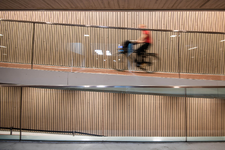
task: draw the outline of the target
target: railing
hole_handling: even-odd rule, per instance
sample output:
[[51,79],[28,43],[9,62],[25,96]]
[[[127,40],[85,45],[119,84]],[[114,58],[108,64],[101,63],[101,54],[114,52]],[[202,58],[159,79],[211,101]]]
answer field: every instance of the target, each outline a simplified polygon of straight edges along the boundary
[[33,132],[47,133],[62,134],[72,134],[74,136],[76,134],[84,135],[95,136],[104,136],[102,135],[92,134],[83,132],[73,131],[61,131],[53,130],[55,131],[50,130],[46,130],[30,129],[21,128],[7,127],[0,127],[0,129],[5,130],[10,130],[10,135],[12,135],[13,130],[16,131],[23,131],[21,130],[25,131],[30,132],[28,131]]
[[[1,45],[0,52],[0,62],[30,64],[32,70],[34,65],[45,65],[71,67],[99,68],[112,69],[112,61],[111,56],[116,53],[118,48],[125,40],[132,39],[137,39],[140,35],[140,29],[134,28],[107,27],[103,26],[80,25],[70,24],[65,24],[45,22],[38,22],[7,20],[2,19],[0,22]],[[201,74],[224,75],[225,71],[224,65],[225,61],[225,33],[221,32],[203,32],[189,31],[167,30],[162,30],[146,29],[151,31],[153,43],[148,51],[158,53],[161,60],[157,67],[159,72],[163,72],[176,73],[180,76],[181,73]],[[132,70],[139,70],[134,63],[131,63],[129,69]]]
[[[151,88],[153,87],[146,88],[142,87],[136,88],[142,91],[149,91],[144,94],[129,94],[129,91],[121,93],[84,91],[55,89],[24,87],[16,86],[18,87],[0,87],[0,96],[0,139],[29,140],[36,140],[87,141],[95,140],[96,141],[114,141],[116,137],[118,141],[144,141],[148,142],[165,141],[224,141],[225,134],[224,124],[225,126],[224,115],[224,94],[225,88]],[[153,94],[156,92],[160,93],[157,95]]]

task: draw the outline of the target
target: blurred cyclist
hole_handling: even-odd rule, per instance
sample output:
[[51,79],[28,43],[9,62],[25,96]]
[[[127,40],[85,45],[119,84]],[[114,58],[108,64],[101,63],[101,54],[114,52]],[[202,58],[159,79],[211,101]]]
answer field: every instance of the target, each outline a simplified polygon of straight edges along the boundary
[[[145,30],[141,30],[142,33],[140,38],[137,40],[131,40],[125,41],[123,48],[126,52],[126,50],[128,47],[129,43],[139,44],[143,44],[136,50],[137,54],[137,59],[135,59],[135,61],[137,65],[137,67],[143,67],[140,65],[144,65],[144,55],[146,50],[151,46],[152,42],[151,34],[150,31]],[[139,28],[144,29],[146,29],[146,25],[142,24],[141,25],[140,23]]]
[[[143,57],[142,57],[145,53],[146,50],[151,46],[152,42],[151,34],[150,31],[144,30],[140,31],[142,32],[141,36],[138,40],[134,41],[135,43],[142,44],[136,51],[137,51],[137,55],[138,55],[137,59],[134,61],[136,62],[138,67],[142,64],[143,60]],[[140,27],[138,28],[145,29],[146,29],[146,25],[142,24],[138,26]]]

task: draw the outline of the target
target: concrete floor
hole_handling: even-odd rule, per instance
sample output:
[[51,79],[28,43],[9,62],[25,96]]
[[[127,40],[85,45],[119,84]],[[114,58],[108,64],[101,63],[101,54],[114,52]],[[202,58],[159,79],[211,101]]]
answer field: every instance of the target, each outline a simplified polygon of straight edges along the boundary
[[91,150],[89,149],[98,150],[224,150],[225,144],[225,142],[214,142],[188,143],[184,142],[180,143],[85,143],[61,142],[33,142],[21,141],[23,142],[16,141],[18,142],[12,141],[0,141],[0,150],[37,150],[41,149],[46,150]]
[[[65,67],[59,66],[41,65],[33,65],[33,69],[36,70],[58,71],[66,72],[70,72],[89,73],[101,74],[122,75],[137,76],[154,77],[173,78],[179,78],[179,74],[177,73],[176,73],[156,72],[152,74],[147,73],[142,71],[128,71],[120,72],[113,69],[109,69],[91,68],[87,68]],[[221,75],[203,74],[199,74],[185,73],[181,73],[180,76],[180,78],[185,79],[189,79],[208,80],[221,80],[225,81],[225,75]],[[29,69],[31,68],[31,64],[24,64],[12,63],[0,62],[0,67],[12,68]]]

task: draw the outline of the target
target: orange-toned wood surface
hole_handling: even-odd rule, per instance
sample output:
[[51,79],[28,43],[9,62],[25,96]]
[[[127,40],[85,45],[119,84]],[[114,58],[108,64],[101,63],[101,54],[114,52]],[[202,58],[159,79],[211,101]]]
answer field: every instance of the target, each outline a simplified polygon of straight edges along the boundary
[[[126,70],[128,71],[120,72],[112,69],[108,69],[90,68],[84,68],[70,67],[43,65],[33,65],[33,69],[38,70],[58,71],[69,72],[91,73],[102,74],[115,74],[120,75],[139,76],[160,77],[169,78],[180,78],[189,79],[208,80],[225,80],[225,76],[221,75],[216,75],[198,74],[188,74],[180,73],[182,74],[174,73],[169,73],[157,72],[152,74],[140,71],[132,71]],[[31,65],[29,64],[24,64],[8,63],[0,62],[0,67],[17,68],[27,69],[31,69]]]

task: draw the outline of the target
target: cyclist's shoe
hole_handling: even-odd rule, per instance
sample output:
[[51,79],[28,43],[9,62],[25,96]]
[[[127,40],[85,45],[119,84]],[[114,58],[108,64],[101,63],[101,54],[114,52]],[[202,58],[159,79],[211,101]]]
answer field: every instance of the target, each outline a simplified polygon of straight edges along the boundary
[[136,62],[134,63],[137,63],[137,59],[133,60]]
[[143,63],[140,65],[140,69],[147,71],[146,70],[147,63]]
[[138,63],[136,63],[136,67],[140,67],[140,64]]
[[142,63],[138,62],[136,62],[136,67],[140,67]]
[[139,66],[142,68],[145,68],[148,64],[147,63],[143,63]]

